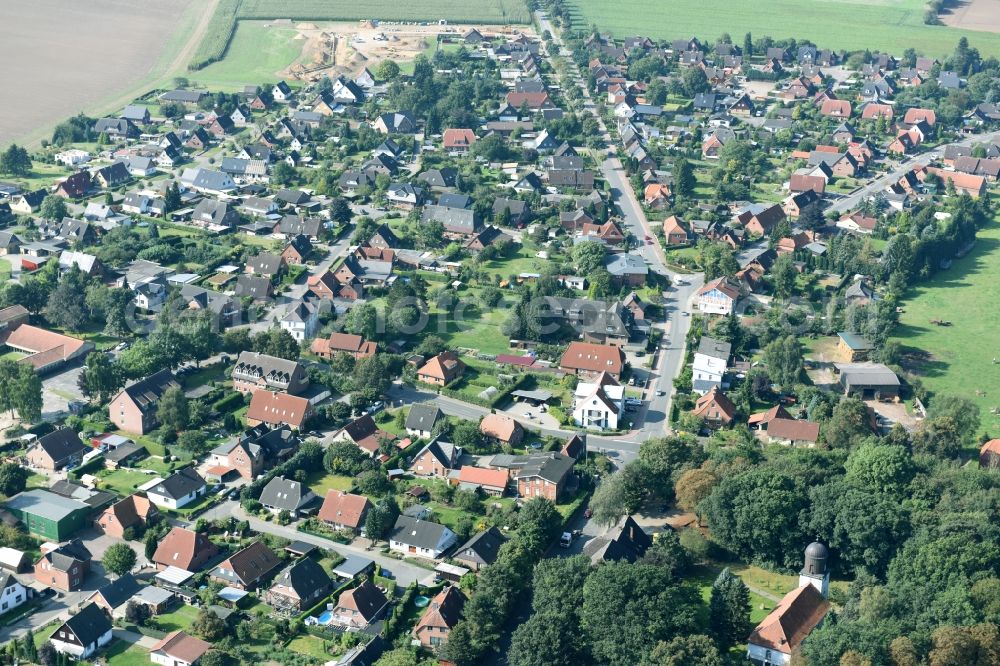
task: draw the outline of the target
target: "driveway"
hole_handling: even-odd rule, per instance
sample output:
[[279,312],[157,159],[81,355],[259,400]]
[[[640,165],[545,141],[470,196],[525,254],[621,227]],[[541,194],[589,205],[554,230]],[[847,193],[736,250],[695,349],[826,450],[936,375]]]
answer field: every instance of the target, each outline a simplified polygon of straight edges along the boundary
[[58,419],[69,411],[69,403],[75,401],[82,401],[86,400],[79,388],[78,381],[82,371],[82,364],[77,364],[45,377],[42,381],[42,395],[43,399],[42,416],[43,420],[50,421]]

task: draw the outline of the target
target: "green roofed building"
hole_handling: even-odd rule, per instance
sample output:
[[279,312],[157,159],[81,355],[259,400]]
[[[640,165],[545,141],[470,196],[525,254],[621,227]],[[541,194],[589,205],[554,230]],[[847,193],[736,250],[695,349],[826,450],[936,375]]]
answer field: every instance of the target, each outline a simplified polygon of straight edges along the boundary
[[30,533],[53,541],[64,541],[86,525],[91,508],[85,503],[58,495],[46,490],[35,489],[21,493],[9,499],[4,508],[22,522]]

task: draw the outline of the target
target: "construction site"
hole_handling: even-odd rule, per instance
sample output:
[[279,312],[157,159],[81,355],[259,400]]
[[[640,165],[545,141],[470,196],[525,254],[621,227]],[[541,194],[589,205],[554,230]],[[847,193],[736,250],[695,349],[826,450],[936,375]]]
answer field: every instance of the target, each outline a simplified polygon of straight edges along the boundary
[[440,43],[461,43],[462,35],[474,28],[485,34],[524,32],[525,27],[430,24],[425,25],[361,21],[356,23],[345,22],[324,24],[300,23],[294,26],[297,32],[294,39],[303,42],[302,55],[295,63],[278,74],[285,78],[304,81],[314,81],[326,76],[331,78],[344,74],[353,74],[365,67],[374,67],[383,60],[393,60],[402,65],[413,60],[422,53],[432,57]]

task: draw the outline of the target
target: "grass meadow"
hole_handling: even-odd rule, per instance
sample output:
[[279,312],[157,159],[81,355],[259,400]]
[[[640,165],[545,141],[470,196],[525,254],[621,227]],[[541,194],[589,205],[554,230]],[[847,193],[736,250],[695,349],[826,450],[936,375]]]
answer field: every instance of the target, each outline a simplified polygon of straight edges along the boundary
[[188,78],[192,81],[215,90],[241,91],[246,84],[274,81],[277,73],[293,64],[302,55],[302,42],[293,39],[298,31],[290,27],[269,27],[264,21],[241,21],[237,26],[225,58],[189,74]]
[[888,51],[900,56],[909,46],[926,55],[940,57],[952,52],[961,35],[968,37],[971,46],[979,48],[984,56],[1000,55],[1000,34],[926,25],[923,21],[926,4],[925,0],[820,0],[804,3],[799,0],[615,0],[568,0],[578,29],[593,25],[620,38],[631,35],[642,35],[660,39],[684,38],[694,36],[712,43],[727,31],[738,45],[748,30],[756,37],[791,38],[811,40],[821,47],[849,50],[866,49]]
[[[897,336],[907,351],[920,350],[930,355],[912,367],[932,392],[959,395],[975,401],[982,410],[982,430],[996,436],[1000,431],[1000,416],[991,414],[990,410],[1000,405],[1000,364],[994,364],[994,359],[1000,360],[1000,311],[997,307],[997,285],[1000,281],[1000,219],[994,224],[979,232],[976,246],[967,256],[954,262],[950,269],[943,271],[910,291],[905,298]],[[949,320],[953,325],[946,327],[930,324],[931,319]]]

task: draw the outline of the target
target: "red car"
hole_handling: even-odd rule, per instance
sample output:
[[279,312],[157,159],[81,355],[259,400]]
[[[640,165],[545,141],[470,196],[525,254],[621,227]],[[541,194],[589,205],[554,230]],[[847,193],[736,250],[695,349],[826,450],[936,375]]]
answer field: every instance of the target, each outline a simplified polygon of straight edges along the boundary
[[585,511],[584,513],[584,517],[588,519],[591,518],[592,514],[592,509],[588,507]]

